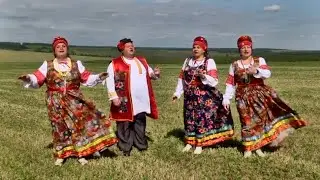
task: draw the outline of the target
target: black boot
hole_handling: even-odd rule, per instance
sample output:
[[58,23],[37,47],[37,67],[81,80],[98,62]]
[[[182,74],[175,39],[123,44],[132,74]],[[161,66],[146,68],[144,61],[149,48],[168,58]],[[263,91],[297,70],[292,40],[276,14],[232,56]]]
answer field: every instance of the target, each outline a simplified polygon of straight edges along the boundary
[[126,151],[128,152],[123,152],[123,155],[126,156],[130,156],[130,151]]

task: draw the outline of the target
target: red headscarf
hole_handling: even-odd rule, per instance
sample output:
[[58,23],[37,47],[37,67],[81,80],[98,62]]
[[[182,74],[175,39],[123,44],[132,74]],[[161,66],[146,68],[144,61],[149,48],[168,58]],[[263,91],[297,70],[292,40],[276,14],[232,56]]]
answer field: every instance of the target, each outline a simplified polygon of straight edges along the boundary
[[198,45],[205,51],[207,51],[208,45],[207,41],[204,37],[200,36],[199,36],[195,38],[193,43],[193,47],[194,45]]
[[58,45],[56,44],[63,43],[67,46],[68,46],[68,42],[64,37],[58,36],[56,37],[55,37],[52,43],[52,48],[55,49],[55,47]]
[[240,36],[237,41],[238,50],[239,48],[240,50],[243,46],[247,45],[251,47],[252,49],[252,38],[250,36],[244,35],[246,36]]

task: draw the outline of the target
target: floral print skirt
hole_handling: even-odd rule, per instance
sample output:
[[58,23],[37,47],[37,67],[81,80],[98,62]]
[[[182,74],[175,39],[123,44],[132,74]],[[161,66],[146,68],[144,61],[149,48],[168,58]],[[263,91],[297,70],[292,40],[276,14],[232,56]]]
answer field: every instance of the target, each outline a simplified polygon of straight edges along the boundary
[[233,137],[234,132],[234,128],[232,116],[230,111],[226,111],[222,105],[223,98],[221,93],[217,89],[204,86],[190,86],[184,89],[184,116],[185,138],[185,143],[199,147],[207,146],[211,146],[221,142],[229,139]]
[[117,143],[118,140],[111,127],[111,123],[108,119],[105,114],[95,108],[94,104],[85,100],[79,91],[70,91],[65,95],[59,92],[48,92],[47,100],[48,114],[51,122],[53,139],[54,155],[57,158],[66,158],[71,156],[82,157],[90,155],[97,151],[102,150]]
[[280,99],[275,91],[271,87],[264,85],[250,85],[243,87],[238,87],[236,91],[236,105],[240,116],[242,141],[245,151],[250,151],[259,149],[264,146],[267,145],[277,146],[292,130],[305,126],[306,126],[306,122],[292,109],[284,102]]

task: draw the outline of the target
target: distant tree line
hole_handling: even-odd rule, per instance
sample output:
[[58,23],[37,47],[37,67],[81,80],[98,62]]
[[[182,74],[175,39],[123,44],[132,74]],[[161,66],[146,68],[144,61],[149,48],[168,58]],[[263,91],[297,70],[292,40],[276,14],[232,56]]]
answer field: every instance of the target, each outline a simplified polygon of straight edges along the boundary
[[25,50],[29,48],[24,44],[22,43],[11,42],[0,42],[0,49],[15,50]]
[[[145,47],[137,47],[137,55],[142,55],[154,62],[162,64],[165,63],[181,63],[186,57],[190,56],[192,52],[191,48],[167,48]],[[284,62],[287,61],[320,61],[320,51],[295,51],[283,49],[273,49],[261,48],[259,49],[254,49],[254,55],[264,57],[268,61],[280,61]],[[115,57],[120,55],[116,47],[112,47],[92,46],[78,46],[70,45],[70,54],[73,55],[82,56],[105,57],[110,58]],[[41,43],[28,43],[6,42],[0,42],[0,49],[14,50],[21,51],[29,51],[51,53],[52,49],[51,44]],[[209,50],[210,55],[214,58],[216,62],[229,63],[240,57],[239,56],[238,49],[234,48],[215,48]]]

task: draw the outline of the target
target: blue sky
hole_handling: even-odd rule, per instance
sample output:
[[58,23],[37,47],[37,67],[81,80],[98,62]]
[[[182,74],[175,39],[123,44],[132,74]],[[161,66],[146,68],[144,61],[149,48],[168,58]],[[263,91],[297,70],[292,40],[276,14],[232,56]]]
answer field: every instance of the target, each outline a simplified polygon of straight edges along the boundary
[[237,38],[243,34],[251,35],[254,40],[254,48],[276,48],[310,50],[320,50],[320,12],[318,8],[320,4],[320,0],[190,0],[71,0],[0,0],[1,9],[0,14],[0,41],[31,42],[43,42],[50,43],[55,35],[65,36],[72,45],[99,45],[108,46],[116,45],[117,41],[125,36],[131,38],[137,46],[166,47],[191,47],[193,38],[199,35],[206,37],[211,48],[235,48]]

